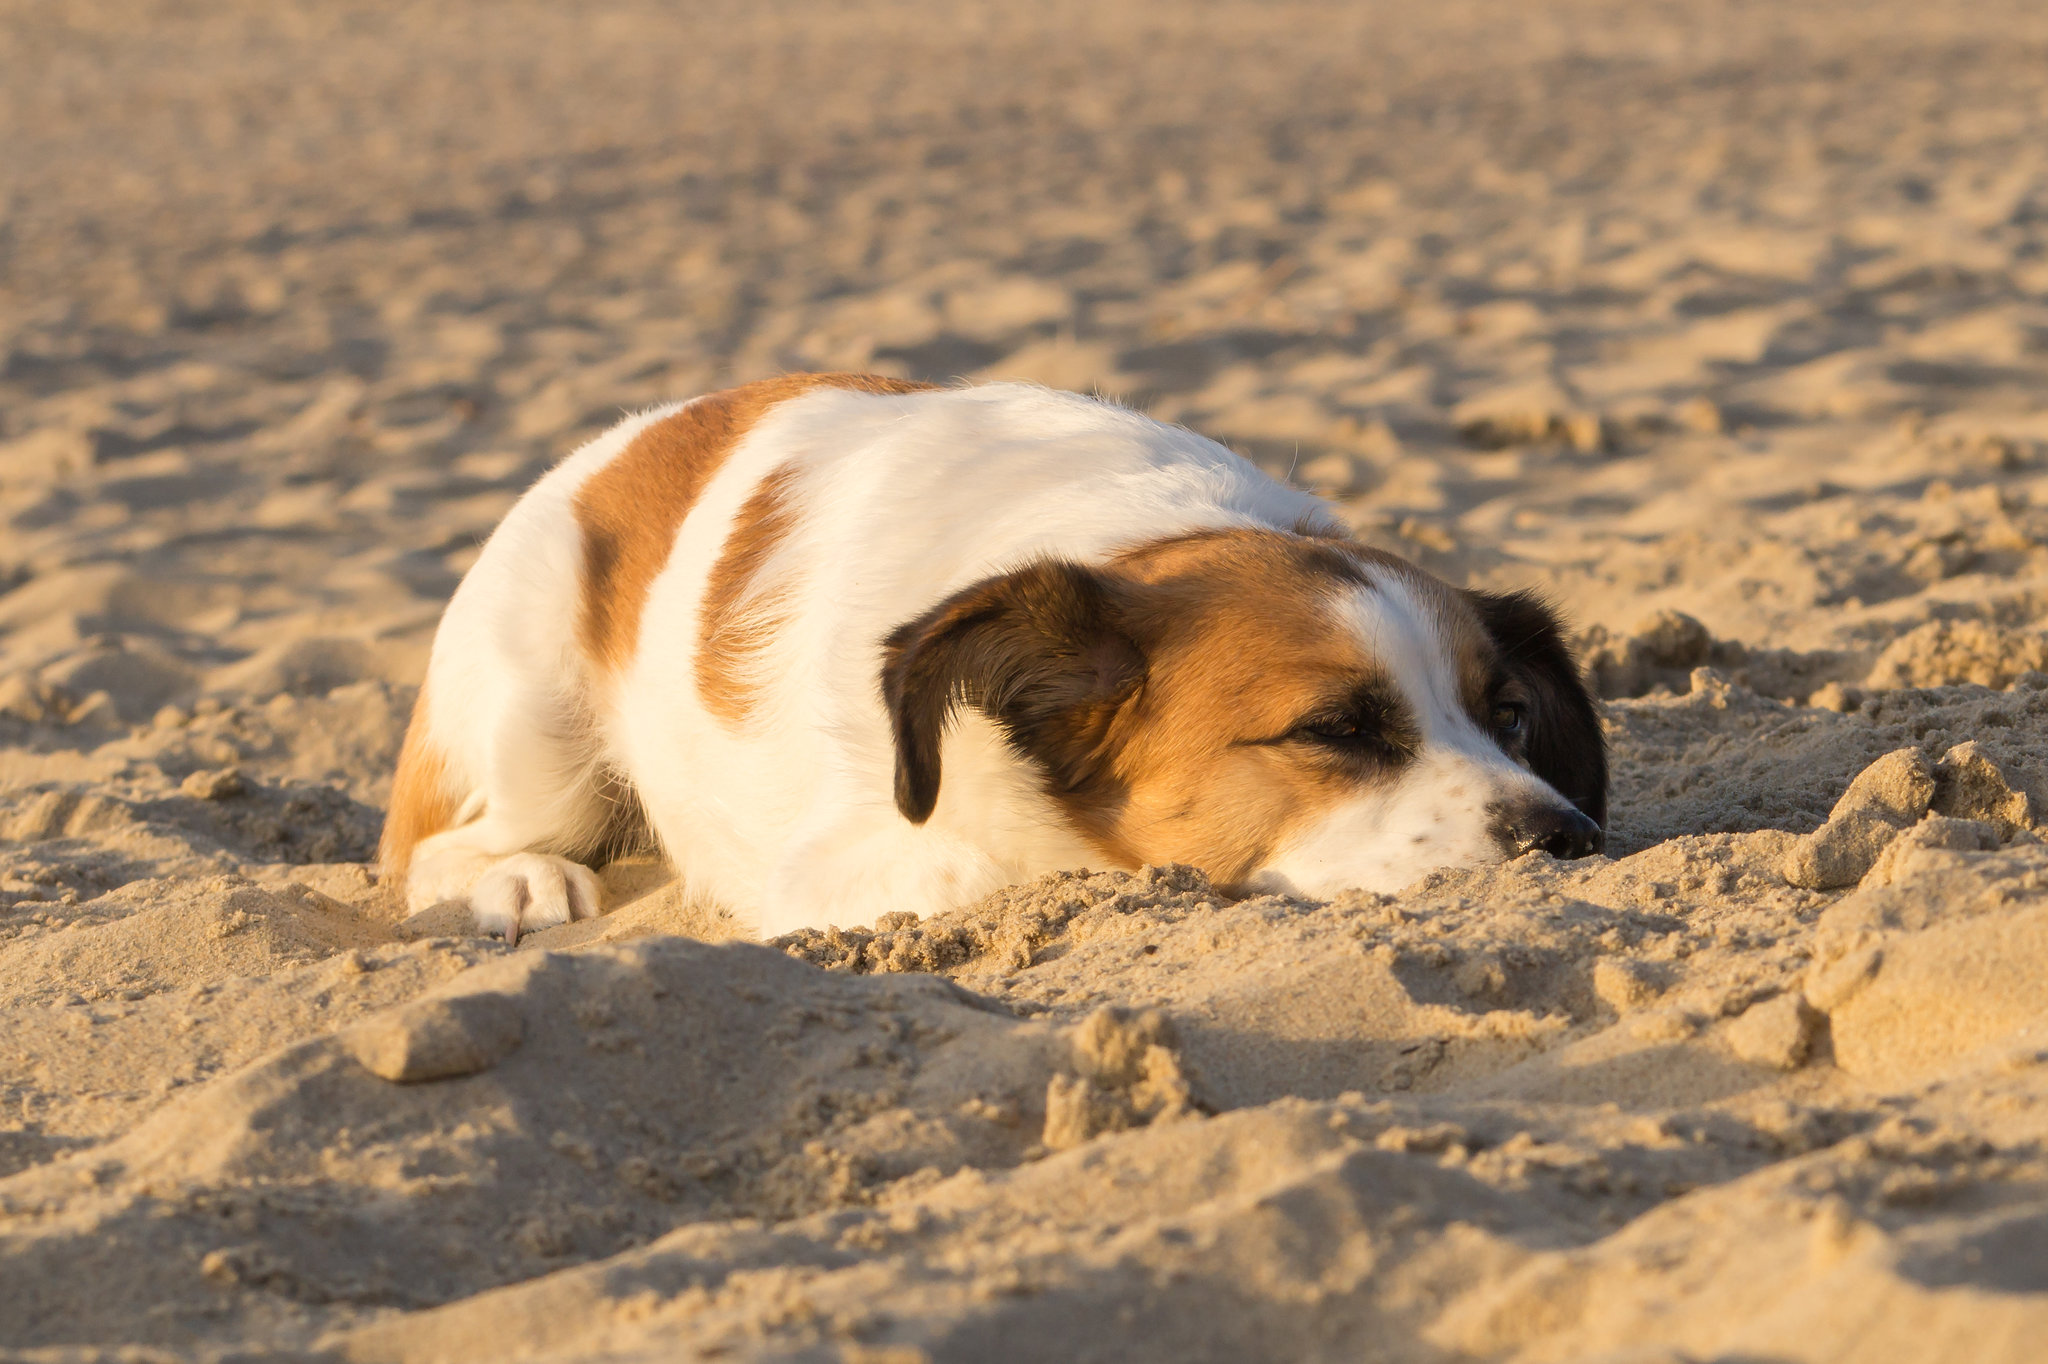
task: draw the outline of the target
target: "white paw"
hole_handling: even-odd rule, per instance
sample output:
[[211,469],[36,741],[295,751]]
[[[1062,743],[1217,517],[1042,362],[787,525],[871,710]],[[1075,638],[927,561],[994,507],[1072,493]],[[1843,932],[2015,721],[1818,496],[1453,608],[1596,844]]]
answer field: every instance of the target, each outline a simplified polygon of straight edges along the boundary
[[597,915],[601,906],[601,889],[595,874],[585,866],[554,856],[529,852],[515,854],[495,862],[476,879],[467,893],[474,921],[480,933],[503,935],[509,944],[516,944],[519,934]]
[[444,847],[425,851],[416,855],[405,884],[407,912],[416,914],[440,903],[467,900],[470,886],[498,859],[476,849]]

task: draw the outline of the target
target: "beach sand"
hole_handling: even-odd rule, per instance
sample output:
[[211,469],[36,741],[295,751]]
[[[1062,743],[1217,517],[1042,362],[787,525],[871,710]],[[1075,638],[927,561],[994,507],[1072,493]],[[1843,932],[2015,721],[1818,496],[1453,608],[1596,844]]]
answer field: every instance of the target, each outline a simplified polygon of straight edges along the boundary
[[[1518,1360],[2026,1361],[2048,1333],[2048,10],[2022,3],[1207,3],[574,5],[8,0],[0,38],[0,1356],[24,1359]],[[1465,584],[1540,588],[1565,607],[1603,697],[1616,774],[1609,857],[1439,873],[1395,896],[1230,900],[1186,867],[1059,875],[952,915],[761,942],[647,860],[609,867],[612,913],[503,946],[442,911],[409,921],[370,866],[396,748],[442,603],[523,486],[623,411],[784,370],[830,367],[1090,389],[1211,435],[1341,504],[1360,536]]]

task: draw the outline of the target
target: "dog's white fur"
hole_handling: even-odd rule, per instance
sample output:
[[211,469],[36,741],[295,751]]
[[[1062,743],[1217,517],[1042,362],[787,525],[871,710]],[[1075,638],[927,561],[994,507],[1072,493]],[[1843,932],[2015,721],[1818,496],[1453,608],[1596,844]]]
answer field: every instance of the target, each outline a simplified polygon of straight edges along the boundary
[[[1049,555],[1093,565],[1134,544],[1208,528],[1333,527],[1331,510],[1211,441],[1102,402],[1029,386],[1005,384],[895,395],[818,388],[776,405],[737,443],[692,506],[644,603],[633,657],[614,676],[593,665],[576,638],[584,563],[574,499],[583,483],[682,403],[629,418],[568,457],[518,501],[455,593],[434,644],[419,724],[442,764],[455,818],[413,851],[407,897],[413,907],[467,898],[482,929],[510,934],[597,912],[600,890],[591,871],[555,853],[593,843],[610,817],[620,778],[636,793],[652,831],[691,889],[752,918],[765,935],[810,925],[867,923],[886,911],[938,912],[1051,870],[1103,862],[991,721],[969,706],[958,713],[943,746],[943,780],[933,816],[913,825],[891,800],[895,750],[878,683],[881,641],[895,628],[985,577]],[[1393,889],[1432,867],[1500,857],[1486,812],[1506,794],[1558,802],[1557,794],[1504,754],[1458,705],[1455,672],[1431,610],[1395,576],[1381,574],[1329,606],[1329,629],[1350,632],[1391,670],[1423,728],[1421,755],[1397,784],[1339,804],[1279,848],[1248,884],[1322,894],[1346,887]],[[740,724],[710,713],[692,682],[705,586],[744,502],[772,471],[795,465],[796,522],[756,577],[784,594],[771,641],[753,662],[755,702]]]

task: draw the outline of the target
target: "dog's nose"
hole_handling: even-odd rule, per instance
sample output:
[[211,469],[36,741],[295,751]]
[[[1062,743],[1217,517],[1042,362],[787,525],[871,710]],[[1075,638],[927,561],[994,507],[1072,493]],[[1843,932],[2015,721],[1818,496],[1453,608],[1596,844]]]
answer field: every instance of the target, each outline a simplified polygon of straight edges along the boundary
[[1538,849],[1560,860],[1576,859],[1600,852],[1604,849],[1604,833],[1599,824],[1570,805],[1532,804],[1507,809],[1496,828],[1505,855],[1512,858]]

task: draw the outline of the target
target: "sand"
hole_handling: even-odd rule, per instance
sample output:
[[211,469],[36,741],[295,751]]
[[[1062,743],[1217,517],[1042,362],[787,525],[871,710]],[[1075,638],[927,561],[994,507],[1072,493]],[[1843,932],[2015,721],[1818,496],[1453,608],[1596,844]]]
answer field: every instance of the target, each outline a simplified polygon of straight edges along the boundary
[[[2037,5],[1446,0],[1442,3],[532,5],[74,0],[0,7],[0,1354],[25,1359],[1519,1360],[2032,1361],[2048,1331],[2048,67],[2048,18]],[[955,914],[762,942],[645,859],[606,869],[612,912],[503,946],[445,911],[409,921],[369,866],[397,743],[441,603],[522,486],[624,409],[786,369],[829,366],[1089,388],[1205,431],[1341,503],[1360,535],[1463,583],[1541,587],[1567,608],[1602,697],[1616,769],[1610,857],[1439,873],[1395,896],[1230,900],[1186,867],[1055,876]]]

